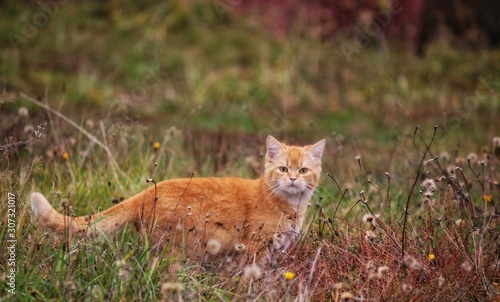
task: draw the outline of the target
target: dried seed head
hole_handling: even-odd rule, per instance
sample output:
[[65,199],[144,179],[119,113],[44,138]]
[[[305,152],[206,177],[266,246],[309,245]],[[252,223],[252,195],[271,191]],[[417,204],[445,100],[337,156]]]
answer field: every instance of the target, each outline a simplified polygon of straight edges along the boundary
[[473,265],[468,261],[466,261],[461,264],[461,268],[465,271],[468,272],[472,271],[473,267]]
[[244,275],[246,278],[255,280],[260,278],[262,275],[262,273],[260,267],[254,263],[253,264],[246,266],[244,270]]
[[478,158],[479,158],[477,154],[474,152],[472,152],[468,154],[467,159],[470,163],[475,164],[478,162]]
[[241,243],[237,243],[234,248],[236,252],[241,254],[246,252],[246,248],[245,244]]
[[211,255],[215,256],[216,255],[220,252],[221,244],[219,240],[212,238],[210,239],[209,239],[206,245],[206,252]]
[[450,160],[450,156],[448,152],[444,151],[440,153],[439,158],[443,160],[445,162],[449,162]]
[[27,108],[25,107],[20,107],[18,111],[19,116],[23,118],[25,118],[29,116],[29,112]]

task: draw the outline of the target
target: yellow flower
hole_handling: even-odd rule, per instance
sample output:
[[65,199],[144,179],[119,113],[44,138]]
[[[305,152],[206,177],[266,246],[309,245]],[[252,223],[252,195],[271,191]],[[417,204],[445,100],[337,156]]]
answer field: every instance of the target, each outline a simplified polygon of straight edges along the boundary
[[435,254],[430,253],[428,256],[428,259],[431,261],[435,260]]
[[487,202],[491,202],[492,200],[492,195],[490,195],[486,194],[481,197]]
[[283,273],[283,274],[286,280],[290,281],[291,280],[296,276],[296,274],[292,272],[288,271],[286,272]]
[[153,147],[156,151],[157,150],[161,147],[161,145],[157,140],[155,143],[154,141]]
[[64,160],[68,160],[69,158],[69,153],[68,152],[64,152],[62,155],[62,157]]

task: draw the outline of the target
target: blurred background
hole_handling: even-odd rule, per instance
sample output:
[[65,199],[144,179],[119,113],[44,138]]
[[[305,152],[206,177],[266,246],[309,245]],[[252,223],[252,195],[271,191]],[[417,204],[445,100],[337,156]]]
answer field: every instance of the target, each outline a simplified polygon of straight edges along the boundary
[[[0,82],[2,86],[0,133],[2,144],[29,139],[39,123],[51,121],[45,128],[49,133],[56,128],[63,138],[76,130],[28,98],[33,98],[59,112],[87,130],[118,127],[144,128],[151,145],[168,131],[179,130],[190,141],[210,141],[219,148],[231,148],[231,142],[246,142],[239,152],[247,156],[269,134],[293,142],[311,142],[327,136],[336,155],[369,154],[376,162],[380,156],[389,160],[395,148],[419,126],[429,138],[436,124],[442,150],[457,150],[464,145],[468,151],[478,152],[491,146],[491,138],[499,133],[500,52],[497,48],[500,36],[500,3],[492,0],[469,1],[381,0],[280,1],[240,0],[115,1],[63,1],[0,1]],[[68,143],[48,135],[57,157],[68,148]]]

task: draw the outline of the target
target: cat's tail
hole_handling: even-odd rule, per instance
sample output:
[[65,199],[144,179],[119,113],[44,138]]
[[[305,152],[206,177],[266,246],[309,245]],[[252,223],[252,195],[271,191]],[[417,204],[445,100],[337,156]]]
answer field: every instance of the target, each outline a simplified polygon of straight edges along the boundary
[[33,212],[36,223],[40,226],[47,228],[56,233],[63,234],[68,230],[71,234],[85,236],[89,234],[102,232],[108,235],[113,233],[123,228],[128,222],[133,222],[137,219],[137,215],[134,215],[135,211],[128,211],[126,205],[127,201],[118,204],[97,215],[93,215],[76,217],[68,216],[58,213],[41,193],[35,192],[30,195],[31,208]]

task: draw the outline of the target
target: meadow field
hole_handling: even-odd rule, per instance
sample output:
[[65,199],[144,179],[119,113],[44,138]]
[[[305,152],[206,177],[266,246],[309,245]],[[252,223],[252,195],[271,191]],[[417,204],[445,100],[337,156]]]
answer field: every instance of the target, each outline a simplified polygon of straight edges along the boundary
[[[340,50],[343,39],[323,39],[319,24],[298,22],[287,35],[275,35],[257,22],[258,16],[235,16],[226,1],[176,1],[164,3],[62,2],[49,9],[23,2],[2,2],[0,13],[0,140],[0,301],[477,301],[500,301],[500,50],[478,46],[472,49],[452,40],[440,39],[429,44],[425,57],[419,57],[396,43],[383,47],[374,41],[348,55]],[[147,238],[139,237],[131,225],[113,237],[78,239],[55,236],[34,224],[28,201],[30,192],[41,191],[58,211],[78,216],[100,211],[151,186],[147,179],[161,180],[185,177],[220,176],[259,177],[267,134],[291,144],[307,144],[326,138],[322,180],[310,207],[302,235],[275,268],[196,262],[171,254],[169,248],[151,253]]]

